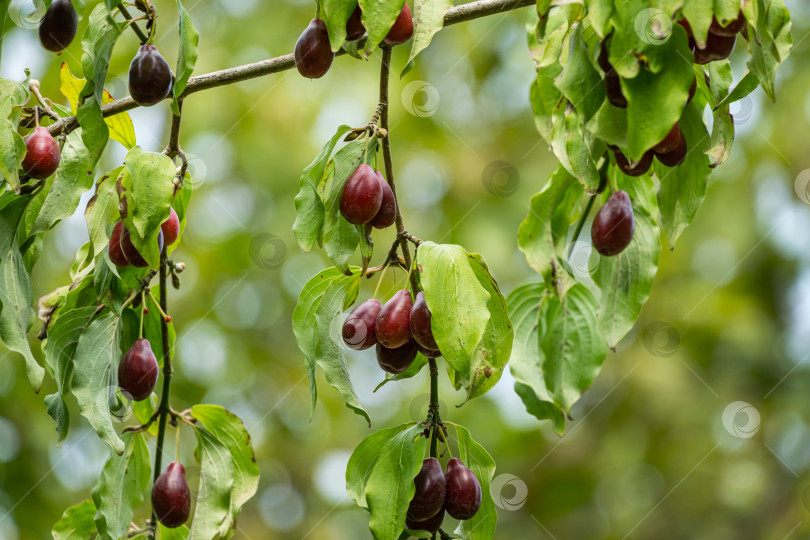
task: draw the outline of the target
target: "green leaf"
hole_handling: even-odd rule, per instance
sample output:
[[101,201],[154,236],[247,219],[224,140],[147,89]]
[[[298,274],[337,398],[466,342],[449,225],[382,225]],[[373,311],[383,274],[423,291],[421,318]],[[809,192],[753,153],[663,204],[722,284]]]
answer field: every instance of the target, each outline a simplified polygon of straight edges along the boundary
[[543,283],[531,283],[517,288],[508,295],[509,316],[514,326],[514,341],[509,366],[515,381],[515,390],[524,403],[528,412],[540,420],[550,419],[555,432],[563,435],[565,428],[565,418],[563,410],[553,399],[547,389],[544,372],[545,357],[539,346],[539,335],[545,334],[545,329],[539,326],[545,324],[544,303],[548,293]]
[[63,219],[72,216],[79,204],[81,195],[93,186],[93,176],[88,174],[89,162],[89,155],[81,139],[81,128],[69,134],[61,151],[61,159],[50,189],[30,231],[30,235],[48,231]]
[[121,32],[123,27],[115,21],[104,5],[100,4],[92,10],[82,41],[83,54],[82,59],[83,72],[86,82],[79,97],[77,113],[78,122],[82,129],[82,139],[90,157],[89,163],[92,170],[100,157],[109,137],[109,130],[101,112],[104,95],[103,87],[107,72],[113,47]]
[[402,72],[403,77],[410,69],[411,63],[421,51],[428,47],[434,36],[443,28],[444,18],[445,15],[453,5],[453,0],[415,0],[414,5],[414,23],[413,40],[410,53],[406,67]]
[[122,203],[126,208],[125,224],[135,247],[152,268],[158,267],[160,256],[158,240],[161,224],[168,219],[174,192],[174,179],[177,171],[174,162],[165,154],[144,151],[136,145],[127,154],[125,161],[126,168],[131,178],[131,183],[124,181],[128,191],[121,195]]
[[490,322],[489,304],[491,300],[490,292],[481,283],[471,265],[470,255],[460,246],[423,242],[418,248],[415,262],[421,287],[424,291],[427,304],[432,315],[431,324],[434,337],[446,361],[460,377],[454,384],[458,388],[463,385],[469,387],[482,340]]
[[354,10],[358,4],[357,0],[322,0],[320,4],[324,14],[324,18],[327,28],[330,42],[333,52],[338,52],[345,41],[346,35],[346,25]]
[[195,452],[195,458],[201,469],[196,505],[190,533],[188,540],[216,540],[228,537],[234,524],[230,511],[231,507],[231,494],[234,481],[234,465],[227,447],[216,439],[212,434],[203,427],[197,426],[195,430],[197,445]]
[[65,510],[59,521],[53,526],[52,535],[55,540],[85,540],[96,538],[96,529],[94,520],[94,516],[96,509],[92,500],[86,500]]
[[179,32],[180,44],[173,88],[173,93],[172,110],[175,115],[181,114],[177,103],[177,98],[181,96],[186,87],[189,78],[194,70],[198,55],[198,50],[199,34],[193,23],[188,11],[183,6],[181,0],[177,0],[177,4],[179,15]]
[[30,383],[37,393],[40,389],[44,375],[44,370],[37,362],[32,353],[27,337],[27,332],[31,328],[34,316],[33,303],[33,287],[30,276],[25,266],[18,241],[18,234],[23,214],[32,197],[29,195],[17,197],[9,192],[8,196],[14,199],[0,210],[0,340],[9,349],[19,353],[25,358],[27,375]]
[[243,423],[237,416],[222,407],[214,405],[196,405],[191,408],[191,415],[213,436],[227,448],[230,453],[234,467],[234,479],[231,494],[231,514],[235,520],[244,504],[255,494],[259,483],[259,469],[255,457],[250,436]]
[[684,4],[682,10],[682,15],[688,21],[691,28],[696,42],[701,48],[705,48],[709,28],[711,24],[714,12],[714,0],[684,0]]
[[581,117],[582,122],[587,122],[595,115],[605,100],[606,90],[599,73],[593,66],[589,58],[588,50],[582,35],[582,26],[579,25],[569,41],[568,58],[562,73],[556,81],[556,86],[566,98],[570,100]]
[[365,484],[365,498],[370,514],[369,526],[375,540],[396,540],[403,530],[407,509],[415,491],[415,486],[413,480],[420,470],[427,447],[427,439],[422,436],[423,428],[420,424],[416,424],[401,431],[386,441],[380,450],[379,457],[374,464]]
[[69,393],[74,367],[74,355],[81,333],[89,323],[89,319],[95,313],[96,307],[90,306],[70,310],[60,314],[48,332],[48,337],[43,347],[45,362],[53,376],[57,386],[57,393],[50,395],[46,399],[49,403],[49,413],[57,422],[57,431],[59,435],[59,444],[65,439],[69,426],[69,414],[64,399]]
[[26,151],[24,140],[17,132],[17,123],[20,107],[27,102],[28,98],[27,84],[0,78],[0,179],[5,179],[8,184],[15,192],[19,193],[20,182],[19,177],[19,167]]
[[160,540],[186,540],[189,535],[189,529],[185,525],[175,528],[170,529],[161,524],[158,524],[159,534]]
[[689,89],[694,80],[693,63],[693,56],[689,47],[685,30],[679,25],[674,25],[670,38],[663,44],[657,46],[663,55],[664,62],[659,72],[655,73],[647,69],[641,69],[635,78],[621,80],[623,90],[628,102],[627,114],[629,159],[634,162],[638,161],[646,151],[650,149],[664,138],[681,115],[688,97]]
[[77,400],[80,412],[89,422],[101,439],[108,443],[115,452],[120,455],[125,451],[125,445],[114,429],[109,409],[109,400],[114,383],[117,366],[121,356],[119,345],[119,317],[113,313],[107,313],[93,321],[81,335],[75,352],[74,373],[72,391]]
[[534,195],[531,200],[529,214],[520,226],[518,236],[518,246],[524,254],[529,265],[542,276],[546,283],[552,283],[552,276],[561,269],[560,259],[564,254],[569,228],[574,219],[584,192],[582,186],[563,167],[558,167],[540,193]]
[[656,273],[661,249],[660,236],[657,220],[658,213],[654,183],[649,174],[636,178],[628,177],[619,172],[617,167],[613,167],[614,185],[628,193],[633,209],[635,226],[632,240],[626,249],[617,255],[609,257],[601,256],[598,265],[592,274],[593,280],[601,289],[600,305],[597,317],[597,327],[610,348],[614,348],[623,337],[631,330],[639,316],[642,308],[649,296]]
[[407,424],[396,427],[384,429],[367,436],[363,440],[354,450],[348,462],[346,470],[346,491],[359,506],[368,509],[368,504],[366,498],[366,487],[369,477],[382,453],[383,449],[390,439],[414,424]]
[[367,31],[367,38],[364,51],[364,55],[367,59],[386,36],[405,4],[405,0],[358,0],[362,11],[362,22]]
[[544,371],[546,385],[549,393],[566,414],[581,395],[594,382],[606,355],[607,349],[597,328],[596,314],[598,307],[597,301],[592,292],[583,285],[575,283],[562,298],[552,295],[547,301],[549,307],[545,311],[545,321],[540,324],[545,332],[538,335],[541,350],[545,358]]
[[756,27],[756,38],[749,39],[749,46],[750,56],[747,66],[750,72],[756,75],[763,89],[771,100],[775,100],[775,76],[777,68],[787,57],[792,47],[792,41],[790,15],[782,0],[769,0],[766,8],[762,0],[757,0],[748,3],[760,5]]
[[660,182],[658,194],[658,204],[661,215],[661,224],[672,248],[680,235],[691,222],[705,198],[707,186],[707,179],[711,171],[708,157],[705,153],[710,143],[709,135],[702,120],[700,112],[695,105],[690,103],[679,123],[687,144],[688,153],[683,163],[675,168],[667,168],[656,160],[654,169]]
[[119,210],[119,199],[116,190],[116,183],[125,168],[119,167],[99,177],[96,182],[95,193],[88,202],[85,211],[85,219],[87,223],[92,253],[87,256],[92,260],[108,246],[109,237],[107,229],[109,224],[120,217]]
[[102,471],[98,482],[93,490],[93,500],[97,509],[95,516],[95,522],[101,538],[114,540],[125,536],[133,516],[133,512],[143,501],[145,492],[150,482],[151,470],[149,450],[141,433],[127,435],[126,449],[123,455],[111,454]]
[[603,148],[597,152],[593,152],[591,147],[594,143],[592,135],[585,129],[573,106],[569,104],[557,110],[553,116],[553,125],[550,142],[552,149],[562,165],[590,192],[594,192],[599,186],[599,176],[596,166],[596,159],[603,154]]
[[461,521],[455,532],[460,535],[463,540],[488,540],[494,538],[497,519],[497,511],[491,495],[490,485],[495,472],[496,466],[494,461],[487,451],[478,443],[472,439],[468,430],[460,425],[452,424],[456,431],[458,444],[459,460],[473,472],[480,482],[482,494],[482,503],[477,513],[469,520]]

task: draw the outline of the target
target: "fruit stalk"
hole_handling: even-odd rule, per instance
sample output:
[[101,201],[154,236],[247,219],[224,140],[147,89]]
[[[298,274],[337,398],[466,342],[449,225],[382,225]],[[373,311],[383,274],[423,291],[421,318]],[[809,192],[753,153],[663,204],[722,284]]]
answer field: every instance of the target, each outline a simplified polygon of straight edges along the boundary
[[[134,21],[128,25],[133,29],[136,34],[140,40],[141,44],[145,43],[149,40],[147,36]],[[119,2],[118,8],[121,13],[128,21],[132,21],[132,17],[123,2]]]
[[432,420],[430,446],[430,457],[438,458],[438,430],[440,429],[439,420],[438,373],[438,367],[435,359],[431,358],[429,361],[430,387],[430,403],[429,407],[432,412],[431,416]]
[[[169,333],[168,324],[165,319],[161,318],[161,333],[163,356],[163,373],[164,377],[161,397],[158,409],[159,415],[158,433],[155,454],[154,481],[160,476],[162,469],[162,461],[163,447],[169,410],[169,399],[171,380],[173,372],[169,347]],[[167,302],[167,285],[168,263],[166,252],[162,251],[159,269],[159,303],[162,310],[168,313]],[[153,507],[151,519],[152,525],[156,527],[157,518]]]

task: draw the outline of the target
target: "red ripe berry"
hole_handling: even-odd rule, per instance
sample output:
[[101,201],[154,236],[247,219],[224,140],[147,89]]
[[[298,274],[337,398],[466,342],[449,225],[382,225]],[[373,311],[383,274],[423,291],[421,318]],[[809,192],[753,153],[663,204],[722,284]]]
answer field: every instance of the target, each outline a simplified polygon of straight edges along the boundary
[[617,148],[613,150],[616,163],[620,170],[627,176],[636,177],[643,175],[649,170],[652,164],[653,156],[653,152],[651,151],[646,152],[638,162],[634,164],[631,164],[620,150]]
[[141,401],[147,399],[151,394],[158,378],[159,366],[148,339],[141,338],[135,341],[131,348],[123,355],[118,368],[118,386],[135,401]]
[[677,121],[663,140],[653,147],[653,151],[656,153],[667,153],[673,150],[680,145],[681,145],[684,138]]
[[379,179],[382,190],[382,199],[380,209],[370,222],[372,226],[378,229],[384,229],[389,227],[394,224],[396,218],[397,208],[396,201],[392,190],[390,186],[385,180],[380,171],[374,171]]
[[441,510],[445,500],[446,485],[445,476],[439,461],[433,457],[423,459],[423,464],[418,475],[414,478],[415,492],[409,504],[407,518],[417,521],[424,521],[436,515]]
[[471,518],[477,513],[482,501],[482,493],[479,481],[475,474],[457,458],[453,458],[448,462],[446,476],[446,486],[445,509],[450,516],[459,520],[466,520]]
[[687,147],[685,139],[682,139],[680,144],[670,151],[665,153],[655,153],[655,157],[663,164],[669,167],[676,167],[682,163],[685,159],[687,154]]
[[631,242],[634,230],[634,219],[632,207],[629,197],[625,191],[617,191],[608,200],[598,212],[592,224],[591,237],[593,246],[602,256],[612,256],[621,253]]
[[59,147],[56,141],[50,134],[47,128],[38,125],[33,131],[31,135],[25,141],[26,149],[26,153],[22,163],[22,168],[24,172],[34,179],[45,179],[52,175],[58,167],[60,160],[60,154]]
[[411,337],[410,326],[410,318],[413,302],[409,291],[403,289],[399,291],[383,306],[378,315],[375,327],[376,337],[380,344],[389,349],[395,349],[408,343]]
[[745,27],[746,23],[745,17],[742,11],[741,11],[736,19],[732,21],[726,26],[722,26],[715,16],[708,31],[719,36],[733,37]]
[[413,22],[411,10],[406,2],[396,20],[383,41],[389,45],[398,45],[404,43],[410,39],[413,33]]
[[444,509],[441,509],[435,516],[423,521],[416,521],[406,517],[406,526],[408,530],[415,531],[423,530],[431,533],[436,533],[440,528],[446,513]]
[[345,344],[349,347],[355,350],[364,350],[374,346],[377,342],[375,331],[376,320],[382,306],[379,300],[375,299],[369,299],[355,308],[343,324],[342,331],[342,337]]
[[177,240],[180,230],[180,225],[178,216],[174,209],[170,207],[170,216],[161,226],[161,230],[163,234],[163,239],[165,246],[170,246]]
[[41,44],[48,50],[54,52],[60,52],[66,48],[72,41],[77,33],[78,19],[77,13],[71,1],[72,0],[54,0],[51,4],[41,22],[38,31]]
[[[124,255],[126,259],[131,265],[140,268],[148,267],[148,263],[137,250],[131,240],[129,231],[124,227],[120,235],[120,244]],[[162,252],[164,244],[163,230],[160,230],[158,234],[158,246],[160,251]]]
[[424,292],[420,291],[417,295],[411,311],[410,322],[411,334],[418,345],[425,349],[432,351],[438,351],[439,348],[434,338],[431,325],[431,313],[427,306]]
[[153,509],[159,522],[168,528],[177,528],[188,520],[190,513],[191,497],[189,487],[186,480],[184,467],[179,462],[171,462],[154,483],[151,496]]
[[371,167],[366,164],[361,164],[349,177],[344,184],[339,203],[340,212],[346,220],[355,225],[368,223],[375,217],[380,210],[383,198],[383,190],[380,180]]
[[612,70],[607,72],[604,80],[606,88],[606,96],[609,103],[615,107],[622,108],[627,108],[628,104],[621,87],[620,76],[614,71]]
[[366,31],[361,21],[362,13],[360,6],[358,5],[352,13],[346,24],[346,40],[353,41],[362,37]]
[[713,61],[717,61],[725,59],[729,57],[733,51],[736,39],[735,35],[728,36],[720,35],[709,32],[705,48],[696,47],[694,54],[696,64],[704,65]]
[[322,19],[314,18],[297,40],[294,51],[294,60],[299,73],[306,78],[315,79],[322,77],[327,73],[334,59],[335,55],[331,48],[326,24]]
[[388,373],[395,374],[403,373],[413,362],[416,357],[417,349],[415,342],[411,341],[400,347],[392,349],[387,348],[378,343],[376,347],[376,358],[381,369]]
[[108,253],[111,261],[118,267],[126,267],[131,265],[127,260],[123,252],[121,244],[121,238],[122,232],[125,230],[123,221],[116,222],[116,224],[111,234],[108,249]]

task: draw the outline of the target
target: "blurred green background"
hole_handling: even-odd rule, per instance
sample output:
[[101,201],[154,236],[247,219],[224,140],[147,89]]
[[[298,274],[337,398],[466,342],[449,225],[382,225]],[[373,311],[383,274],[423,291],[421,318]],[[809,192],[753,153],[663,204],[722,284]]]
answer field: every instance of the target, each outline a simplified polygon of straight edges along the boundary
[[[441,375],[445,419],[464,424],[497,460],[498,538],[605,539],[810,539],[810,377],[807,369],[810,346],[810,182],[809,3],[789,0],[796,48],[779,73],[775,105],[759,90],[732,108],[739,133],[731,158],[711,178],[707,201],[674,250],[663,252],[657,281],[636,328],[607,359],[599,378],[574,410],[563,439],[526,413],[507,374],[490,394],[456,409],[462,398]],[[179,335],[172,404],[178,411],[199,402],[222,404],[242,416],[253,437],[262,475],[259,491],[240,516],[236,538],[370,539],[366,515],[345,495],[343,475],[349,454],[369,431],[362,419],[349,411],[321,376],[318,408],[310,422],[308,384],[291,329],[291,314],[304,281],[328,264],[321,253],[300,254],[291,230],[299,175],[339,124],[364,125],[376,109],[379,51],[366,63],[342,56],[322,80],[304,80],[295,70],[194,95],[185,102],[181,144],[190,156],[195,188],[186,235],[174,259],[187,263],[181,290],[170,294],[170,309]],[[391,81],[393,157],[406,225],[419,238],[461,245],[484,256],[505,293],[535,277],[516,248],[517,229],[528,210],[528,201],[555,167],[555,158],[536,133],[527,97],[534,70],[526,50],[525,9],[444,29],[405,79]],[[44,539],[65,508],[88,498],[109,451],[72,407],[72,432],[61,448],[40,396],[32,393],[17,354],[0,355],[0,540]],[[315,10],[311,0],[189,0],[185,4],[201,34],[198,74],[288,53]],[[377,429],[425,417],[428,374],[371,392],[382,377],[371,351],[349,354],[350,373]],[[59,65],[63,61],[80,74],[79,39],[60,58],[41,49],[32,25],[12,16],[5,25],[0,75],[21,80],[26,66],[42,82],[43,94],[59,101]],[[68,281],[68,269],[87,234],[81,211],[51,231],[34,277],[37,298]],[[167,103],[131,112],[140,146],[157,151],[166,145],[170,111]],[[127,31],[115,47],[107,85],[115,97],[126,96],[126,69],[138,46],[135,35]],[[175,2],[160,0],[156,45],[173,66],[177,47]],[[180,449],[194,488],[193,437],[184,432]],[[111,141],[98,172],[120,164],[125,150]],[[376,264],[391,241],[391,231],[376,232]],[[737,80],[745,67],[744,42],[732,58]],[[401,69],[407,58],[407,46],[394,52],[394,69]],[[497,160],[510,165],[498,176],[484,171]],[[382,290],[387,298],[396,289],[390,271]],[[12,2],[11,8],[25,13],[26,2]]]

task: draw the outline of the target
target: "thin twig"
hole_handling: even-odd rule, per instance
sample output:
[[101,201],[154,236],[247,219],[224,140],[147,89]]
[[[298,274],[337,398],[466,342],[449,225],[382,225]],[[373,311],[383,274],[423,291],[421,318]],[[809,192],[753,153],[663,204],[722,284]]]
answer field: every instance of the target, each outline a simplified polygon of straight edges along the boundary
[[[136,22],[130,22],[129,26],[131,27],[138,37],[142,45],[148,41],[148,37],[140,28]],[[123,2],[118,3],[118,8],[121,13],[128,21],[132,21],[133,17],[131,16]]]

